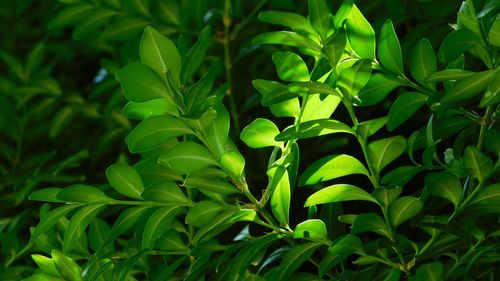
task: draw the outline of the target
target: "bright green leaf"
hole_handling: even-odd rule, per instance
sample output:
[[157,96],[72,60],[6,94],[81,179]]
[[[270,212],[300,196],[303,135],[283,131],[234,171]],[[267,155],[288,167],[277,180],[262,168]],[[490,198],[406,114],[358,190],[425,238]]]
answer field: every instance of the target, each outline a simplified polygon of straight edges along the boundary
[[410,63],[410,71],[414,79],[419,83],[427,88],[432,90],[436,90],[436,84],[426,80],[430,73],[434,73],[437,69],[437,61],[436,54],[429,40],[424,38],[416,45],[411,56]]
[[271,208],[275,217],[276,217],[282,226],[287,226],[289,222],[289,217],[291,194],[290,185],[288,171],[284,168],[280,166],[274,172],[270,178],[270,183],[268,188],[270,188],[273,190],[271,196]]
[[126,164],[121,163],[117,163],[110,166],[106,171],[106,176],[110,184],[116,191],[125,196],[132,198],[141,200],[141,194],[144,189],[143,183],[139,175],[135,169]]
[[397,87],[401,85],[401,83],[380,73],[376,73],[370,77],[370,79],[368,82],[354,98],[354,104],[360,106],[368,106],[376,104],[383,100],[389,93]]
[[[270,109],[273,114],[278,117],[297,117],[300,113],[300,106],[298,98],[287,100],[283,102],[274,104],[269,106]],[[253,85],[262,96],[264,98],[270,94],[273,91],[282,87],[282,85],[274,81],[258,79],[252,82]]]
[[319,204],[323,204],[337,202],[357,200],[365,201],[369,201],[378,204],[377,200],[373,197],[367,192],[358,187],[352,185],[346,184],[336,184],[321,189],[308,197],[304,205],[306,207]]
[[296,226],[293,232],[293,238],[296,239],[300,238],[311,239],[321,239],[328,240],[328,236],[326,227],[325,223],[321,220],[317,219],[310,219],[301,223]]
[[352,66],[341,71],[339,75],[337,84],[339,88],[344,95],[356,96],[367,84],[370,79],[372,69],[370,60],[357,60]]
[[86,203],[110,203],[114,199],[109,198],[103,191],[96,187],[88,185],[80,184],[76,184],[65,188],[58,193],[56,197],[57,199],[65,202]]
[[267,119],[262,118],[258,118],[250,124],[245,127],[241,133],[240,138],[246,145],[252,148],[260,148],[270,146],[274,146],[281,147],[283,144],[279,142],[275,141],[275,137],[279,134],[279,130],[274,123]]
[[208,149],[202,145],[192,141],[183,141],[175,145],[161,154],[158,160],[160,163],[164,164],[176,173],[183,175],[191,173],[210,166],[217,166],[218,164]]
[[305,82],[309,81],[309,72],[307,66],[300,56],[292,52],[286,51],[281,52],[276,52],[272,54],[272,59],[275,65],[278,75],[281,80],[292,82]]
[[302,139],[336,133],[347,133],[354,134],[351,128],[345,124],[339,121],[328,119],[320,119],[318,120],[313,120],[305,122],[289,127],[275,137],[275,140],[280,141],[287,141],[293,139]]
[[160,98],[164,98],[171,99],[171,94],[166,85],[158,75],[152,70],[144,65],[137,63],[127,65],[116,73],[116,80],[120,83],[126,98],[131,101],[136,102],[146,102],[153,99]]
[[79,265],[74,261],[57,250],[55,249],[51,251],[52,258],[57,268],[61,275],[65,280],[72,281],[79,281],[83,280],[82,275],[83,272]]
[[129,102],[124,106],[123,110],[125,114],[128,118],[134,119],[143,120],[150,117],[164,115],[168,114],[176,116],[179,115],[178,109],[174,103],[170,99],[162,98],[156,98],[158,99],[153,99],[146,102],[139,103],[133,102]]
[[492,78],[495,77],[496,70],[488,70],[490,71],[485,71],[474,74],[455,83],[453,87],[448,91],[445,94],[441,99],[440,102],[444,104],[447,103],[453,103],[465,100],[470,99],[483,92],[489,84]]
[[372,142],[368,144],[368,149],[369,161],[371,162],[376,173],[380,173],[384,167],[396,159],[405,151],[406,145],[406,141],[404,137],[400,136],[390,137],[391,138],[380,139]]
[[331,28],[331,21],[328,7],[325,0],[308,0],[309,16],[309,20],[312,26],[321,36],[323,40],[325,40]]
[[348,155],[342,154],[340,155],[336,155],[328,156],[316,161],[307,168],[303,173],[299,181],[299,186],[310,185],[329,180],[348,175],[356,174],[369,175],[369,173],[361,162],[354,157]]
[[364,59],[371,60],[375,59],[375,33],[373,29],[369,23],[359,10],[356,5],[353,5],[346,23],[347,36],[348,36],[350,44],[355,52],[360,58]]
[[221,167],[230,174],[237,177],[241,177],[243,174],[245,164],[245,160],[242,155],[237,151],[231,150],[226,152],[222,155],[220,163],[221,163]]
[[378,47],[378,57],[383,67],[390,72],[396,75],[404,74],[403,68],[401,48],[398,38],[391,20],[387,20],[382,27]]

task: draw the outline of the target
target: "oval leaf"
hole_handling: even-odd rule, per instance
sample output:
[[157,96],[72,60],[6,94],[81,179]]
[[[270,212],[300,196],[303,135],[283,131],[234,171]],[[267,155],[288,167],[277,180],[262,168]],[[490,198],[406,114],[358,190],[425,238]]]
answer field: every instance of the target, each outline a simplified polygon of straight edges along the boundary
[[110,184],[116,191],[125,196],[132,198],[141,200],[141,194],[144,190],[144,186],[142,181],[139,175],[136,170],[132,167],[126,164],[121,163],[117,163],[110,166],[106,171],[106,176]]
[[334,155],[325,157],[313,163],[304,171],[299,181],[299,186],[310,185],[340,177],[348,175],[356,174],[369,175],[369,173],[361,162],[352,156],[343,154],[344,155]]
[[175,145],[168,150],[163,152],[158,159],[159,163],[164,164],[176,173],[183,175],[189,174],[209,166],[217,166],[218,164],[208,149],[202,145],[192,141],[184,141]]
[[357,200],[365,201],[369,201],[378,204],[378,201],[374,198],[367,192],[358,187],[352,185],[346,184],[338,184],[323,188],[310,196],[309,196],[304,205],[306,207],[319,204],[323,204],[337,202]]

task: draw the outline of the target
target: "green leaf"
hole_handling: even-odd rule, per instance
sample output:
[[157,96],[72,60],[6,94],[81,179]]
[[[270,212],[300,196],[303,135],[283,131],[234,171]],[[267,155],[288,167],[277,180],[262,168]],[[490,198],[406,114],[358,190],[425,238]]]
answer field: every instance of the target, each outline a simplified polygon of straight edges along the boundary
[[126,164],[121,163],[117,163],[110,166],[106,171],[106,177],[113,188],[119,193],[125,196],[132,198],[141,200],[141,194],[144,190],[144,186],[142,181],[139,175],[136,170],[132,167]]
[[136,102],[144,102],[158,98],[164,98],[171,99],[171,94],[166,85],[158,75],[158,74],[146,66],[138,63],[134,63],[128,65],[121,69],[116,74],[116,80],[120,83],[126,98],[131,101]]
[[390,205],[389,210],[389,217],[392,224],[396,228],[401,224],[416,215],[421,211],[423,207],[423,203],[418,199],[414,197],[408,196],[404,196],[397,199]]
[[318,219],[310,219],[301,223],[296,226],[293,232],[293,238],[296,239],[302,238],[309,239],[319,239],[328,240],[328,236],[326,226],[322,220]]
[[226,207],[225,211],[217,215],[209,224],[205,224],[195,235],[193,238],[193,244],[195,245],[201,242],[209,240],[216,236],[223,231],[230,227],[232,223],[229,223],[230,218],[237,212],[237,209],[229,209]]
[[378,118],[365,121],[358,124],[355,128],[356,134],[364,139],[366,139],[374,134],[379,130],[387,123],[388,119],[387,117],[380,117],[382,118]]
[[460,203],[462,192],[462,186],[459,179],[454,175],[448,172],[442,172],[440,173],[436,173],[430,174],[425,177],[425,185],[427,189],[430,194],[451,201],[456,209]]
[[346,96],[356,96],[367,84],[370,79],[372,69],[370,60],[357,60],[352,66],[341,71],[339,75],[337,84],[342,93]]
[[319,82],[294,82],[287,85],[281,87],[274,90],[263,98],[262,103],[265,106],[267,106],[282,102],[301,96],[320,94],[324,94],[331,95],[341,98],[342,94],[338,90],[331,87],[326,84]]
[[500,184],[498,183],[487,186],[473,197],[471,201],[467,205],[467,211],[478,211],[482,213],[500,213]]
[[68,254],[72,252],[75,247],[76,242],[85,231],[90,222],[95,219],[95,218],[105,205],[101,204],[91,204],[83,207],[74,214],[71,219],[66,229],[62,246],[63,252]]
[[206,168],[190,174],[185,178],[184,183],[185,186],[191,188],[196,188],[205,193],[208,192],[215,193],[219,195],[225,195],[230,194],[239,193],[240,191],[235,185],[227,181],[225,178],[227,175],[219,169],[210,168]]
[[231,175],[232,175],[239,178],[243,175],[245,163],[245,159],[243,157],[239,152],[232,150],[226,152],[222,155],[220,163],[221,163],[221,167]]
[[497,16],[494,22],[489,31],[488,36],[488,40],[490,44],[496,47],[500,47],[500,15],[497,15]]
[[267,119],[262,118],[258,118],[250,124],[245,127],[241,133],[240,138],[246,145],[252,148],[259,148],[271,146],[281,147],[284,145],[280,142],[275,141],[275,137],[279,134],[279,130],[273,122]]
[[425,264],[420,266],[416,269],[415,276],[418,280],[433,281],[440,281],[445,279],[445,273],[443,264],[439,261],[435,261],[435,262]]
[[164,251],[186,251],[186,246],[179,233],[173,229],[169,229],[161,236],[156,240],[155,246],[160,249]]
[[185,96],[185,103],[187,107],[189,112],[196,112],[206,99],[213,87],[214,82],[221,69],[221,64],[219,60],[214,60],[211,64],[209,68],[207,73],[198,81],[192,86],[189,89]]
[[150,26],[149,26],[144,29],[139,48],[139,51],[142,63],[150,67],[154,70],[161,76],[165,78],[167,77],[167,73],[171,73],[168,77],[170,77],[174,86],[178,86],[180,83],[180,73],[182,64],[180,55],[174,43]]
[[112,228],[106,240],[106,244],[113,241],[121,234],[128,230],[138,222],[141,217],[145,212],[147,210],[152,207],[148,206],[136,206],[127,209],[121,212],[118,218]]
[[353,5],[346,23],[346,28],[347,34],[350,44],[354,51],[360,58],[364,59],[371,60],[375,59],[375,33],[373,29],[369,23],[359,10],[356,5]]
[[340,121],[328,119],[320,119],[318,120],[313,120],[305,122],[289,127],[275,137],[275,141],[286,141],[294,139],[301,139],[308,138],[330,134],[337,133],[346,133],[355,134],[350,127]]
[[319,204],[356,200],[367,201],[372,202],[378,204],[377,200],[374,198],[367,192],[358,187],[348,184],[336,184],[321,189],[308,197],[304,205],[306,207]]
[[405,151],[406,145],[406,139],[402,136],[397,136],[393,137],[376,140],[368,144],[368,149],[369,161],[371,162],[376,173],[380,173],[384,167],[396,159]]
[[311,257],[315,250],[321,246],[321,243],[312,242],[311,243],[307,243],[296,246],[290,249],[285,255],[279,266],[279,270],[275,280],[279,280],[280,281],[288,279],[292,273],[296,271],[303,263]]
[[60,277],[59,271],[57,270],[56,265],[52,259],[46,257],[41,255],[33,254],[31,257],[38,267],[42,271],[45,273],[55,276]]
[[200,66],[203,61],[211,40],[212,39],[211,34],[211,30],[210,26],[206,26],[201,32],[196,42],[193,46],[188,52],[183,62],[181,73],[181,84],[183,84],[188,81],[188,80],[196,71]]
[[299,181],[299,186],[310,185],[340,177],[354,174],[369,175],[369,173],[361,162],[354,157],[348,155],[343,154],[339,155],[334,155],[328,156],[316,161],[307,168],[303,173]]
[[410,71],[414,79],[419,83],[427,88],[432,90],[436,90],[436,84],[431,81],[426,80],[430,73],[434,73],[437,69],[437,61],[436,54],[429,40],[424,38],[416,45],[413,51],[410,61]]
[[382,27],[379,40],[378,53],[378,57],[383,67],[390,72],[394,74],[399,75],[404,73],[403,68],[401,49],[400,43],[394,28],[392,21],[388,19]]
[[349,255],[353,253],[360,253],[364,252],[364,247],[363,243],[360,238],[356,236],[351,234],[347,234],[333,243],[329,248],[328,251],[331,253],[341,256],[345,256]]
[[213,152],[218,160],[226,150],[226,144],[228,143],[228,139],[230,127],[230,116],[228,110],[221,104],[215,108],[217,115],[216,119],[210,124],[204,128],[204,133],[206,137],[207,146]]
[[169,140],[184,135],[192,133],[192,130],[185,125],[182,121],[174,117],[166,116],[154,116],[144,120],[131,131],[128,137],[128,145],[130,152],[134,153],[147,151],[157,147],[163,144]]
[[354,0],[344,0],[338,10],[334,17],[334,26],[335,30],[339,30],[347,19],[350,13],[353,6]]
[[378,214],[374,213],[364,213],[356,216],[352,225],[352,234],[356,234],[355,235],[366,232],[373,232],[387,237],[391,237],[390,236],[387,226],[383,219]]
[[392,187],[399,186],[403,186],[407,184],[410,180],[420,172],[425,170],[424,168],[415,166],[401,166],[392,170],[386,174],[384,176],[381,181],[383,185],[384,184],[388,185]]
[[337,30],[335,34],[329,38],[323,47],[322,52],[328,60],[331,67],[334,68],[336,67],[344,51],[347,41],[346,34],[344,30]]
[[57,268],[61,275],[65,280],[72,281],[79,281],[83,280],[82,275],[83,271],[77,263],[57,250],[53,249],[51,252],[52,258]]
[[471,31],[467,29],[459,29],[453,31],[447,35],[441,44],[438,54],[440,59],[445,62],[450,62],[454,61],[461,55],[466,51],[472,48],[476,47],[481,46],[480,39]]
[[214,217],[226,209],[226,206],[225,206],[213,201],[205,200],[203,201],[196,202],[194,206],[190,208],[188,212],[185,220],[187,224],[200,228],[208,224],[212,221]]
[[271,197],[271,208],[274,215],[280,223],[281,225],[286,226],[289,224],[289,217],[291,194],[290,185],[288,171],[284,167],[280,166],[275,170],[270,179],[270,183],[268,188],[271,188],[272,192]]
[[459,69],[446,69],[440,71],[434,72],[428,75],[425,81],[428,82],[446,81],[453,80],[461,80],[475,74],[475,72]]
[[481,153],[477,148],[472,146],[469,146],[465,148],[463,159],[464,167],[468,174],[481,182],[488,176],[493,167],[493,161],[488,157]]
[[288,46],[292,47],[303,48],[309,49],[313,51],[320,52],[321,48],[317,43],[306,37],[297,33],[289,31],[275,31],[273,32],[268,32],[257,35],[252,41],[252,44],[275,44]]
[[401,193],[403,189],[400,185],[399,187],[390,188],[382,187],[377,188],[372,194],[373,197],[379,202],[381,206],[389,206],[394,200],[398,198]]
[[185,175],[210,166],[217,166],[218,164],[208,149],[202,145],[192,141],[184,141],[175,145],[168,150],[162,152],[158,160],[160,163],[164,164],[177,174]]
[[300,56],[292,52],[286,51],[281,52],[276,52],[272,54],[272,59],[275,65],[278,75],[281,80],[292,82],[305,82],[309,81],[309,72],[307,66]]
[[128,117],[132,119],[144,120],[144,119],[155,116],[166,115],[166,114],[175,116],[179,115],[178,109],[174,103],[170,99],[162,98],[156,98],[158,99],[153,99],[146,102],[139,103],[133,102],[129,102],[124,106],[123,110],[125,114]]
[[333,113],[341,102],[340,94],[338,91],[335,95],[330,94],[326,96],[325,95],[315,94],[307,96],[307,100],[302,111],[302,115],[300,119],[301,122],[306,122],[314,120],[330,118]]
[[182,181],[183,177],[176,174],[171,170],[163,165],[159,164],[156,159],[146,159],[134,165],[134,167],[140,175],[142,180],[146,186],[161,180],[174,181]]
[[331,21],[328,7],[325,0],[308,0],[309,16],[309,20],[313,28],[320,34],[322,39],[326,40],[328,34],[331,28]]
[[[300,106],[298,98],[287,100],[283,102],[274,104],[269,106],[270,109],[273,114],[278,117],[295,117],[299,116],[300,112]],[[252,84],[262,96],[264,99],[273,91],[284,86],[274,81],[263,80],[258,78],[257,80],[253,80]]]
[[370,106],[378,103],[384,99],[389,93],[397,87],[401,85],[401,83],[386,76],[384,74],[376,73],[370,77],[368,82],[354,98],[354,104],[358,106]]
[[273,11],[266,11],[259,13],[258,17],[261,21],[269,23],[283,26],[291,28],[294,31],[298,33],[314,35],[318,36],[316,32],[313,28],[308,20],[304,17],[298,14],[289,12]]
[[47,213],[41,220],[35,228],[31,235],[30,242],[33,243],[40,235],[44,234],[57,223],[60,219],[66,215],[71,211],[80,206],[76,205],[64,205],[53,210]]
[[143,191],[141,196],[146,200],[150,201],[166,203],[172,204],[174,206],[192,206],[193,204],[192,200],[188,199],[181,189],[176,183],[168,181],[159,181],[149,186]]
[[165,207],[160,207],[149,217],[144,229],[142,240],[142,249],[150,249],[154,246],[156,239],[162,235],[168,228],[170,224],[177,214],[177,206],[172,207],[169,206]]
[[234,213],[233,215],[229,220],[229,222],[248,221],[257,221],[261,220],[259,219],[256,211],[252,209],[241,209]]
[[30,200],[37,201],[41,201],[59,203],[62,201],[58,199],[57,200],[57,195],[62,189],[63,188],[58,188],[52,187],[50,188],[46,188],[37,190],[32,193],[31,194],[28,199]]
[[454,84],[453,88],[446,92],[442,98],[441,98],[440,102],[444,104],[448,103],[448,104],[470,99],[483,92],[489,84],[492,78],[495,77],[496,70],[489,70],[473,74],[461,80]]
[[96,187],[88,185],[80,184],[76,184],[65,188],[58,193],[56,197],[57,199],[65,202],[86,203],[109,203],[113,201],[113,199],[109,198],[103,191]]
[[407,120],[420,108],[426,103],[427,96],[418,92],[407,92],[398,97],[391,107],[388,115],[389,119],[387,123],[387,127],[388,131],[392,131]]
[[99,219],[94,219],[90,224],[88,235],[89,244],[91,248],[94,252],[97,252],[100,248],[104,246],[106,239],[109,235],[111,230],[111,228],[104,220],[97,218]]

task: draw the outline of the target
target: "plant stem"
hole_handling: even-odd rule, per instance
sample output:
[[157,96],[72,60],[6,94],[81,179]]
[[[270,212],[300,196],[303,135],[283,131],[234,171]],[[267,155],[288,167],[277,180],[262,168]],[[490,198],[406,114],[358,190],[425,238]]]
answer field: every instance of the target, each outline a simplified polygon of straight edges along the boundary
[[254,8],[249,14],[248,16],[243,19],[241,23],[236,26],[234,32],[232,33],[237,33],[243,29],[253,18],[255,15],[262,7],[267,1],[268,0],[261,0]]
[[481,126],[477,144],[477,148],[481,151],[483,150],[486,136],[486,133],[488,129],[494,110],[492,105],[491,105],[487,107],[484,117],[481,119],[480,124]]

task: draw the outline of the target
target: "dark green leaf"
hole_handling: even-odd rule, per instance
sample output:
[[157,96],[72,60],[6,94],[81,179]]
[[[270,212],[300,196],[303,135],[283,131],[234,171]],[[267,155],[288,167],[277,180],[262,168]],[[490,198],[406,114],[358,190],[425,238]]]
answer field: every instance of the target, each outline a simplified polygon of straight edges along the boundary
[[358,124],[355,128],[356,134],[364,139],[366,139],[374,134],[379,130],[387,123],[388,119],[387,117],[380,117],[382,118],[378,118],[362,122]]
[[169,207],[160,207],[149,217],[144,229],[142,240],[142,249],[148,249],[153,247],[157,238],[159,237],[167,230],[177,213],[177,206],[172,207],[168,206]]
[[116,74],[116,78],[120,84],[127,99],[134,102],[145,102],[154,99],[163,97],[171,100],[171,94],[167,88],[166,84],[162,80],[154,71],[142,64],[137,63],[133,63],[119,70]]
[[139,175],[135,169],[126,164],[121,163],[117,163],[110,166],[106,171],[106,176],[110,184],[116,191],[125,196],[132,198],[141,200],[141,194],[144,189],[143,183]]
[[410,71],[414,79],[419,83],[427,88],[432,90],[436,90],[436,84],[431,81],[426,80],[430,73],[434,73],[437,69],[437,60],[435,52],[429,40],[424,38],[416,45],[413,51],[410,61]]
[[465,148],[463,159],[464,163],[464,167],[468,174],[481,182],[488,176],[493,166],[493,161],[482,153],[475,147],[469,146]]
[[382,184],[386,184],[393,187],[396,186],[403,186],[407,183],[417,174],[425,169],[421,167],[413,166],[400,166],[402,167],[398,167],[384,175],[385,176],[381,179]]
[[178,86],[180,82],[180,73],[182,64],[180,55],[174,43],[150,26],[149,26],[144,29],[143,37],[142,35],[139,50],[142,63],[150,67],[163,77],[166,78],[168,72],[174,86]]
[[498,14],[494,22],[489,31],[488,36],[488,40],[490,44],[496,47],[500,47],[500,17]]
[[145,200],[159,202],[172,204],[174,206],[192,206],[193,204],[192,200],[188,199],[176,183],[168,181],[159,181],[146,188],[142,193],[141,197],[145,199]]
[[112,242],[121,234],[128,230],[138,222],[141,217],[151,206],[136,206],[127,209],[120,213],[118,218],[112,228],[106,240],[106,243]]
[[404,222],[418,214],[423,208],[423,203],[418,199],[414,197],[408,196],[404,196],[397,199],[390,205],[389,210],[389,217],[391,222],[395,228]]
[[380,173],[384,167],[396,159],[405,151],[406,145],[406,141],[404,137],[400,136],[390,137],[391,138],[380,139],[372,142],[368,144],[368,150],[369,160],[372,164],[374,169],[375,169],[376,173]]
[[421,107],[426,103],[427,96],[422,94],[418,92],[407,92],[398,97],[391,107],[388,115],[389,119],[387,123],[387,127],[389,131],[392,131],[407,120]]
[[325,0],[308,0],[309,16],[309,20],[313,28],[320,34],[322,39],[325,40],[331,28],[331,23],[329,11],[328,7],[326,4]]
[[321,244],[319,243],[312,242],[296,246],[290,249],[284,257],[279,266],[279,271],[277,275],[275,280],[279,280],[280,281],[288,279],[292,273],[296,271],[303,263],[311,257],[314,252]]
[[467,210],[472,211],[477,211],[481,213],[500,213],[500,184],[498,183],[487,186],[472,198],[472,199],[467,206]]
[[455,30],[448,34],[441,44],[439,51],[439,57],[442,61],[447,62],[451,62],[455,60],[466,51],[477,46],[481,46],[480,39],[471,31],[467,29],[459,29]]
[[390,72],[396,75],[404,74],[403,67],[401,50],[400,43],[391,20],[387,20],[382,27],[380,36],[379,40],[378,51],[378,57],[383,67]]
[[370,79],[368,82],[354,98],[354,104],[360,106],[368,106],[376,104],[383,100],[392,90],[401,85],[401,83],[397,81],[387,77],[383,74],[377,73],[370,77]]
[[353,253],[360,253],[364,252],[364,247],[363,243],[360,238],[356,236],[351,234],[347,234],[338,240],[333,243],[334,244],[330,246],[328,250],[329,252],[337,255],[344,256],[349,255]]
[[322,204],[336,202],[358,200],[365,201],[369,201],[378,204],[377,200],[368,193],[358,187],[352,185],[346,184],[336,184],[338,185],[333,185],[323,188],[315,193],[308,197],[304,205],[306,208],[313,205]]
[[29,197],[29,200],[40,201],[50,202],[59,203],[62,201],[58,199],[57,198],[57,194],[63,189],[59,188],[52,187],[50,188],[46,188],[34,191]]
[[375,59],[375,33],[373,29],[369,23],[359,10],[356,5],[353,5],[346,22],[346,29],[350,44],[355,52],[360,58],[364,59],[371,60]]
[[445,279],[445,273],[443,264],[439,261],[435,261],[437,262],[429,263],[420,266],[416,269],[415,276],[418,280],[427,281],[440,281]]
[[356,235],[362,233],[371,231],[390,238],[389,230],[388,232],[387,226],[383,219],[378,214],[374,213],[365,213],[357,216],[354,220],[352,226],[352,234]]
[[62,246],[63,252],[68,254],[72,252],[75,247],[77,241],[84,232],[91,221],[95,219],[95,218],[105,205],[101,204],[92,204],[83,207],[76,212],[72,217],[66,229]]
[[355,158],[349,155],[341,154],[343,155],[334,155],[325,157],[311,164],[303,173],[299,181],[299,186],[310,185],[329,180],[348,175],[356,174],[369,175],[369,173],[361,162]]
[[428,174],[425,178],[425,184],[429,193],[432,195],[448,200],[453,203],[456,209],[460,202],[462,193],[462,186],[459,179],[454,175],[447,172],[443,172],[439,173]]
[[209,150],[202,145],[192,141],[184,141],[175,145],[171,148],[163,152],[158,159],[159,163],[165,164],[168,167],[174,172],[182,175],[189,174],[198,170],[211,166],[217,166],[218,164]]
[[57,199],[65,202],[86,203],[109,203],[113,201],[113,199],[109,198],[103,191],[96,187],[88,185],[80,184],[76,184],[65,188],[58,193],[56,197]]
[[455,83],[453,87],[448,91],[445,94],[440,101],[442,103],[453,103],[465,100],[470,99],[483,92],[486,88],[490,82],[494,76],[495,78],[496,70],[488,70],[490,71],[485,71],[474,74]]
[[235,185],[227,181],[225,178],[227,175],[219,169],[210,168],[206,168],[193,173],[189,174],[184,181],[184,186],[192,188],[196,188],[205,193],[209,192],[211,193],[215,193],[218,195],[223,195],[230,194],[239,193],[240,191]]
[[188,79],[192,76],[202,63],[209,45],[211,38],[211,30],[210,26],[206,26],[201,32],[196,42],[187,54],[182,66],[181,75],[181,85],[188,81]]

